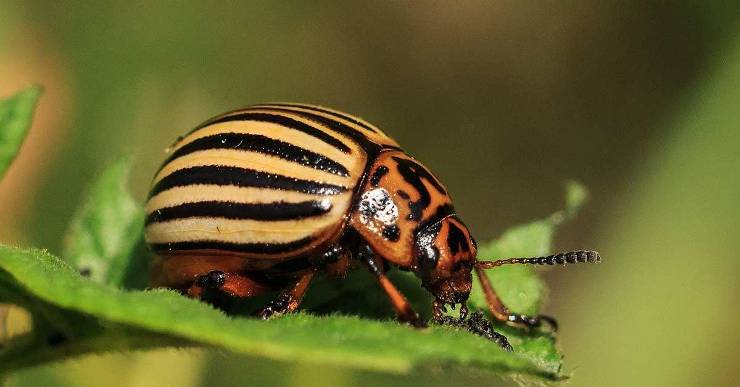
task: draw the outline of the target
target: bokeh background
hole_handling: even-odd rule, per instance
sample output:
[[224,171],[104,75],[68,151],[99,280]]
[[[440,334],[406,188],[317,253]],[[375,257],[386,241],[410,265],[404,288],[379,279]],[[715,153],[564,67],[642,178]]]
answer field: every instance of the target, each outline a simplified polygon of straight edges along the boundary
[[[572,385],[731,385],[740,377],[740,319],[740,2],[595,2],[324,2],[18,1],[0,0],[0,96],[33,82],[46,86],[29,139],[0,187],[0,242],[60,249],[60,237],[87,183],[106,163],[124,152],[135,153],[138,162],[130,183],[141,199],[166,147],[179,134],[221,111],[264,101],[302,101],[330,106],[359,115],[383,128],[440,176],[454,195],[457,208],[480,241],[493,238],[508,227],[548,214],[561,206],[563,181],[576,178],[590,188],[592,199],[580,216],[558,232],[558,249],[597,248],[605,263],[546,272],[550,295],[545,311],[558,317],[562,327],[559,335]],[[489,376],[457,373],[393,376],[311,364],[291,364],[200,350],[162,350],[151,352],[94,356],[20,372],[8,381],[12,385],[209,385],[216,384],[322,385],[489,384]]]

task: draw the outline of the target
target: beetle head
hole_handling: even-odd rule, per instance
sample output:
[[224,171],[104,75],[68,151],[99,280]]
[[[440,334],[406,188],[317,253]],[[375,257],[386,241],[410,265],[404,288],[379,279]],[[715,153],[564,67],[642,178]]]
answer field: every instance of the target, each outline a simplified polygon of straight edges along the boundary
[[416,235],[415,246],[417,262],[417,275],[421,278],[423,286],[433,294],[439,302],[446,304],[466,303],[472,287],[472,276],[471,271],[475,263],[477,248],[476,244],[465,225],[454,215],[449,215],[439,221],[424,227]]

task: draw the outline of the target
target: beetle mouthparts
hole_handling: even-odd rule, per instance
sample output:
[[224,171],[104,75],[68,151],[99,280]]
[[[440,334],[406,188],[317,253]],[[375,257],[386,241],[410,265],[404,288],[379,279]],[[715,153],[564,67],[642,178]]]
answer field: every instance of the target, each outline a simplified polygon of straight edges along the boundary
[[489,269],[500,266],[510,264],[554,265],[563,265],[575,263],[601,263],[601,258],[598,252],[590,250],[579,250],[568,252],[560,253],[553,255],[540,257],[522,258],[512,258],[493,261],[477,261],[475,265],[479,268],[484,269]]

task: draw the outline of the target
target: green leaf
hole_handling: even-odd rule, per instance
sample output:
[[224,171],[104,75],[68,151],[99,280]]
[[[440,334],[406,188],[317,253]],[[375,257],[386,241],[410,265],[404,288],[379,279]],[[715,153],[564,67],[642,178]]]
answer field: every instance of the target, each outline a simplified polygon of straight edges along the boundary
[[[388,302],[366,272],[356,271],[343,281],[319,280],[311,289],[300,313],[265,322],[252,318],[228,316],[203,303],[166,290],[144,291],[120,289],[125,273],[133,270],[144,274],[146,265],[133,262],[132,252],[140,239],[143,213],[124,187],[131,161],[125,157],[108,168],[92,186],[88,200],[76,214],[67,239],[66,262],[44,251],[0,246],[0,301],[17,304],[27,309],[35,319],[33,334],[12,339],[4,352],[0,352],[0,372],[85,353],[165,346],[200,345],[224,349],[247,355],[294,361],[306,361],[398,373],[442,367],[474,368],[495,371],[504,375],[518,375],[555,380],[561,378],[562,355],[556,349],[554,336],[544,332],[533,332],[502,326],[495,328],[506,335],[515,349],[514,353],[505,352],[493,343],[467,332],[439,326],[418,330],[395,322]],[[571,182],[567,187],[565,208],[544,219],[511,229],[496,241],[481,246],[481,256],[489,258],[548,254],[556,226],[573,215],[587,196],[582,186]],[[536,313],[544,286],[530,267],[505,266],[489,272],[501,299],[515,311]],[[391,278],[423,314],[429,315],[429,297],[414,276],[400,272],[390,272]],[[483,297],[477,286],[470,298],[473,306],[485,308]],[[91,279],[80,276],[79,269],[90,268]],[[247,304],[265,300],[245,300]]]
[[136,262],[130,258],[140,239],[144,216],[144,212],[139,203],[131,197],[127,188],[127,182],[132,164],[131,157],[122,157],[107,168],[93,183],[85,201],[78,209],[72,220],[64,242],[63,257],[79,271],[95,281],[120,286],[124,284],[131,270],[140,269],[133,267]]
[[[0,365],[0,371],[32,364],[34,359],[24,362],[24,356],[33,356],[40,351],[44,353],[43,361],[58,359],[69,353],[76,354],[91,351],[112,350],[130,348],[192,343],[228,349],[235,352],[278,359],[317,362],[399,373],[421,368],[459,366],[552,379],[559,378],[560,358],[554,348],[554,338],[546,334],[530,334],[511,329],[504,330],[516,350],[510,354],[483,338],[447,327],[435,327],[419,330],[391,321],[379,321],[339,315],[319,316],[304,313],[286,316],[267,322],[251,318],[227,316],[203,303],[166,290],[144,291],[125,291],[91,281],[81,276],[67,263],[45,251],[29,250],[0,246],[0,271],[7,278],[0,287],[0,302],[11,293],[22,294],[37,309],[31,313],[53,316],[49,323],[64,325],[69,313],[76,318],[95,317],[99,323],[90,336],[68,326],[65,334],[72,338],[54,347],[33,347],[34,351],[15,350],[11,356],[0,355]],[[63,321],[55,321],[61,315]]]
[[[566,186],[565,201],[565,209],[553,213],[549,217],[526,224],[514,227],[492,242],[481,244],[478,254],[479,260],[492,260],[519,257],[529,257],[546,255],[551,253],[552,241],[555,231],[560,224],[574,216],[588,197],[587,190],[580,184],[576,182],[568,182]],[[487,271],[488,276],[498,295],[513,312],[534,315],[539,310],[544,291],[544,284],[537,275],[534,267],[522,265],[506,265]],[[477,280],[470,298],[470,304],[482,309],[487,309],[485,298]]]
[[11,97],[6,99],[0,100],[0,178],[2,178],[5,172],[15,157],[25,137],[32,120],[34,110],[38,99],[42,90],[40,86],[30,86]]

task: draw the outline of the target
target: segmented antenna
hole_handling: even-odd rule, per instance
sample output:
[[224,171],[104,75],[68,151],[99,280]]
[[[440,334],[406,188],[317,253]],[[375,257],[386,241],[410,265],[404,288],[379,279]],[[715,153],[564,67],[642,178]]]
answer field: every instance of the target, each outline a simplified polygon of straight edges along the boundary
[[560,253],[553,255],[541,257],[521,258],[514,258],[492,261],[477,261],[475,266],[484,269],[489,269],[500,266],[510,264],[554,265],[562,265],[576,263],[601,263],[601,258],[598,252],[589,250],[575,251]]

